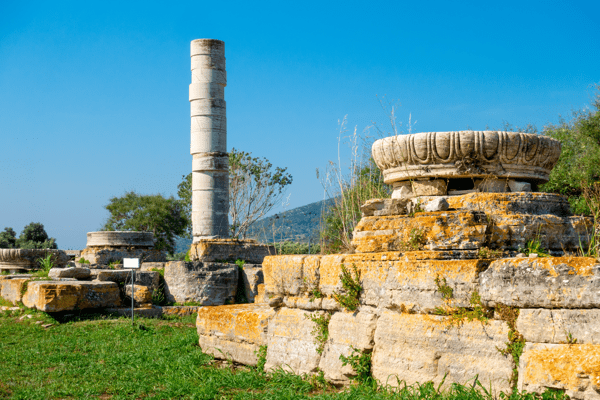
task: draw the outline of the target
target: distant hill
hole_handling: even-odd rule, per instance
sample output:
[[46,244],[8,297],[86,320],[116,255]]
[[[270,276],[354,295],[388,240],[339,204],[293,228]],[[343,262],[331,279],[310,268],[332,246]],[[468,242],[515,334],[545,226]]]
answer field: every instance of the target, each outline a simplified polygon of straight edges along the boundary
[[[328,199],[321,201],[312,203],[270,216],[256,221],[251,227],[249,231],[248,237],[264,243],[268,243],[284,241],[290,241],[302,243],[308,243],[310,237],[312,244],[319,241],[319,231],[322,212],[335,203],[333,199]],[[176,252],[186,252],[193,241],[190,239],[178,238],[176,242]]]
[[270,242],[291,241],[301,243],[308,243],[309,239],[314,243],[319,240],[319,231],[322,213],[333,204],[333,199],[328,199],[292,209],[257,221],[251,226],[248,236],[261,242]]

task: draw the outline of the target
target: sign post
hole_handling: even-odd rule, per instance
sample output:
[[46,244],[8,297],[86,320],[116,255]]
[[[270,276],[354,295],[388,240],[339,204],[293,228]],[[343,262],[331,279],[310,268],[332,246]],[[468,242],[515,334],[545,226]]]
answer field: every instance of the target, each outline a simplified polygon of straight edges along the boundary
[[123,269],[131,269],[132,275],[132,279],[131,302],[131,307],[132,327],[134,324],[134,297],[135,291],[134,287],[135,279],[135,269],[139,269],[140,267],[138,258],[123,258]]

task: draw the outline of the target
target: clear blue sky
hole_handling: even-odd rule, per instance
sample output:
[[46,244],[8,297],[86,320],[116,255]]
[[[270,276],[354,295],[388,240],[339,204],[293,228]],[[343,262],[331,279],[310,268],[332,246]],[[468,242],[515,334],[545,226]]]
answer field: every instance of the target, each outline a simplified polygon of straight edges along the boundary
[[188,89],[190,74],[189,42],[200,37],[225,40],[228,78],[226,93],[228,124],[228,145],[269,159],[276,166],[287,167],[294,180],[289,190],[289,209],[323,199],[323,190],[314,169],[325,170],[329,160],[337,160],[338,120],[347,115],[349,128],[361,131],[373,121],[385,125],[387,118],[376,96],[399,100],[398,119],[405,128],[411,113],[414,132],[498,128],[504,120],[518,126],[533,123],[539,128],[589,104],[594,92],[589,85],[600,81],[600,1],[504,1],[500,2],[416,1],[321,1],[281,2],[223,1],[165,2],[103,1],[49,2],[0,0],[0,230],[9,225],[19,233],[28,222],[41,222],[64,250],[85,248],[86,232],[100,229],[108,215],[104,207],[111,198],[132,190],[145,194],[175,195],[182,176],[191,171]]

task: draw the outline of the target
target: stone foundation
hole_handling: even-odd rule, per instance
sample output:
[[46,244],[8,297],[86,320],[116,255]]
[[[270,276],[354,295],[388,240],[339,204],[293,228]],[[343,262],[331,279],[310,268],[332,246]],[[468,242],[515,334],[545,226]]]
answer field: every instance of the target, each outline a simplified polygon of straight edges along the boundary
[[192,243],[190,250],[189,256],[192,261],[216,262],[234,262],[237,260],[242,260],[251,264],[262,264],[264,257],[276,253],[273,247],[260,244],[253,240],[221,239],[207,239]]

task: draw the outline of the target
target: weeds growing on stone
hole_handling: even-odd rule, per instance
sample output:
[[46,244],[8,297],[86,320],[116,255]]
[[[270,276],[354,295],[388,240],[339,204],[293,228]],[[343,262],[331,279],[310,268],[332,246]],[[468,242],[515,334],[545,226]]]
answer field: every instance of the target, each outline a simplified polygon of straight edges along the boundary
[[377,384],[371,375],[371,352],[366,350],[361,350],[351,346],[352,353],[348,356],[340,355],[339,358],[342,362],[342,366],[350,365],[356,375],[350,378],[354,381],[363,385],[369,385]]
[[496,311],[501,319],[505,321],[509,327],[508,340],[504,349],[498,348],[497,349],[501,354],[506,356],[510,355],[513,360],[513,372],[510,382],[513,388],[513,392],[517,390],[518,378],[518,369],[521,355],[522,355],[525,344],[525,339],[518,331],[516,327],[516,322],[520,311],[517,307],[512,307],[501,304],[496,305]]
[[331,314],[328,312],[322,312],[324,313],[305,314],[305,318],[311,320],[314,324],[313,330],[311,332],[314,338],[315,343],[317,346],[316,350],[318,354],[322,354],[326,343],[328,339],[329,335],[329,322],[331,318]]
[[342,272],[339,277],[342,284],[342,292],[334,292],[333,297],[336,302],[348,311],[354,311],[358,308],[360,295],[363,289],[360,283],[360,273],[357,268],[353,266],[354,275],[346,268],[344,264],[341,264],[341,268]]
[[33,276],[42,278],[44,277],[48,277],[48,274],[50,270],[54,267],[53,256],[52,254],[47,254],[47,256],[43,258],[38,259],[38,262],[40,266],[40,269],[34,272],[33,271]]
[[503,251],[499,249],[491,249],[487,247],[480,247],[478,251],[478,258],[481,259],[492,259],[501,258],[503,254]]
[[267,353],[268,350],[267,345],[261,345],[257,351],[255,351],[255,355],[257,356],[257,363],[256,368],[258,372],[264,373],[264,368],[266,363]]

